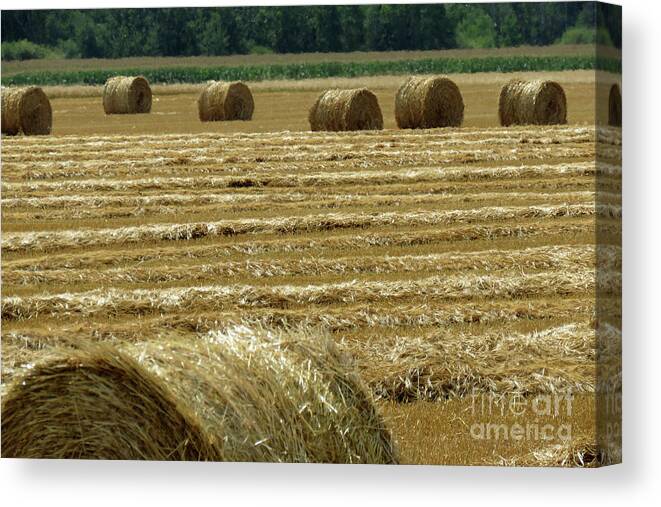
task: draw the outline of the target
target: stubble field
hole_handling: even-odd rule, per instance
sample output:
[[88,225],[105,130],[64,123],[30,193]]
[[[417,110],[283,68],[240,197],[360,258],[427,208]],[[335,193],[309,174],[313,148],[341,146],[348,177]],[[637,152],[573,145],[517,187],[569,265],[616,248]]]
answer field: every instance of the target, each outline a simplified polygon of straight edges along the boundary
[[[566,450],[554,441],[475,440],[468,428],[485,414],[476,412],[475,395],[518,398],[573,391],[572,412],[538,417],[538,423],[571,423],[573,442],[594,440],[595,331],[595,292],[615,297],[621,288],[619,276],[596,278],[595,265],[617,271],[621,252],[616,244],[595,252],[595,220],[617,229],[620,212],[619,129],[594,129],[594,73],[577,71],[554,75],[566,88],[570,118],[567,126],[502,128],[496,125],[497,93],[505,75],[457,76],[467,108],[464,128],[421,131],[395,131],[392,101],[401,78],[378,77],[350,81],[370,86],[379,97],[387,129],[381,132],[307,133],[306,112],[319,90],[333,83],[322,80],[294,84],[264,83],[254,86],[256,111],[253,122],[202,124],[196,118],[195,88],[157,91],[152,115],[105,117],[96,90],[67,91],[53,97],[54,136],[3,139],[2,168],[2,359],[4,387],[44,349],[70,340],[123,341],[159,340],[167,336],[193,336],[239,324],[279,327],[313,326],[328,329],[342,349],[351,354],[389,423],[406,463],[539,464]],[[610,163],[596,168],[594,151],[598,138]],[[607,189],[595,206],[595,179],[599,170]],[[499,419],[511,423],[516,417],[502,413]]]

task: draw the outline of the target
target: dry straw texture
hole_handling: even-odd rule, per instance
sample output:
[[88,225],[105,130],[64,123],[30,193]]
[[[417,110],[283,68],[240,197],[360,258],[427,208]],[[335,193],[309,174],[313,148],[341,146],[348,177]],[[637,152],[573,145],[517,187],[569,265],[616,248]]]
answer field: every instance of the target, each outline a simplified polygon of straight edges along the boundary
[[566,98],[563,88],[557,82],[540,80],[530,81],[512,80],[501,89],[499,101],[499,119],[502,126],[535,124],[540,125],[567,124],[567,105]]
[[303,216],[231,219],[215,222],[194,222],[175,224],[148,224],[128,227],[25,232],[8,232],[3,234],[1,244],[3,251],[46,250],[56,248],[111,245],[149,241],[168,241],[197,240],[204,237],[261,234],[295,234],[303,232],[377,228],[387,226],[431,226],[467,224],[482,220],[492,220],[551,219],[559,217],[584,217],[597,215],[606,218],[621,218],[622,206],[612,204],[596,205],[582,204],[501,207],[497,206],[472,209],[455,209],[451,210],[371,213],[331,213]]
[[[447,398],[468,397],[477,392],[509,393],[520,395],[534,395],[552,392],[593,392],[595,387],[595,330],[588,322],[562,325],[530,333],[490,331],[475,335],[455,331],[434,331],[426,335],[371,338],[362,343],[348,341],[343,345],[356,359],[366,381],[378,398],[404,402],[419,400],[434,401]],[[612,340],[602,345],[604,360],[610,361],[621,350]]]
[[66,349],[45,357],[14,382],[2,402],[2,457],[244,461],[281,462],[397,463],[392,440],[361,381],[347,358],[326,337],[270,333],[234,327],[224,333],[212,332],[196,339],[178,340],[161,339],[157,342],[126,345],[121,352],[107,345],[98,345],[85,349]]
[[462,124],[464,115],[464,104],[462,96],[456,84],[448,78],[438,76],[429,78],[417,77],[411,77],[401,86],[396,95],[395,102],[395,114],[398,128],[422,128],[457,127]]
[[617,84],[613,84],[610,90],[609,97],[609,119],[608,123],[612,126],[622,126],[622,100],[620,88]]
[[248,86],[241,82],[210,82],[203,90],[198,99],[198,112],[200,121],[252,120],[254,108],[254,102],[252,94]]
[[356,89],[341,90],[335,89],[326,91],[321,94],[310,109],[308,117],[312,131],[341,131],[364,130],[383,130],[383,117],[376,95],[366,88]]
[[143,77],[133,77],[118,76],[107,79],[103,94],[103,106],[106,114],[125,114],[150,113],[152,102],[152,94],[150,86],[147,80]]
[[31,87],[21,88],[2,88],[2,134],[16,135],[21,131],[26,135],[45,135],[50,134],[52,127],[52,111],[49,99],[40,87]]
[[606,454],[595,442],[593,437],[580,436],[565,442],[556,444],[533,451],[526,455],[508,460],[503,460],[497,464],[508,466],[547,467],[592,468],[597,468],[609,464]]

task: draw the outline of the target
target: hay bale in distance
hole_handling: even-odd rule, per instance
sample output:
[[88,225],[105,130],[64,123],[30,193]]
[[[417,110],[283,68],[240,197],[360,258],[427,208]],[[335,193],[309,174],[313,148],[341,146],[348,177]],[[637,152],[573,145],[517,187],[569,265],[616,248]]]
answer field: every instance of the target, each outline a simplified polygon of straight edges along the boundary
[[198,113],[200,121],[210,121],[251,120],[254,110],[254,102],[252,94],[248,86],[241,82],[210,82],[203,90],[198,99]]
[[366,88],[341,90],[337,89],[324,91],[317,99],[311,108],[308,117],[312,131],[342,131],[365,130],[383,130],[383,117],[376,95]]
[[13,381],[2,405],[2,457],[297,462],[365,463],[397,463],[392,440],[367,391],[349,361],[328,337],[272,333],[235,328],[225,333],[211,333],[197,339],[173,340],[127,345],[121,351],[106,345],[96,345],[86,349],[66,350],[47,357]]
[[434,77],[410,77],[398,90],[395,100],[395,114],[398,128],[423,128],[456,127],[462,125],[464,114],[464,104],[462,96],[456,84],[446,77],[438,76]]
[[151,111],[152,99],[152,94],[150,86],[148,82],[145,78],[140,76],[136,77],[116,76],[108,79],[105,84],[103,95],[103,106],[106,114],[131,114],[148,113]]
[[530,81],[512,80],[501,88],[499,103],[499,118],[502,126],[519,125],[542,125],[567,124],[567,105],[566,98],[563,88],[557,82],[540,80]]
[[49,99],[40,87],[32,86],[20,88],[2,88],[2,112],[1,129],[3,134],[15,135],[22,131],[25,135],[46,135],[51,133],[52,127],[52,110]]
[[612,126],[622,126],[622,100],[620,88],[617,84],[612,84],[609,95],[609,117],[608,124]]

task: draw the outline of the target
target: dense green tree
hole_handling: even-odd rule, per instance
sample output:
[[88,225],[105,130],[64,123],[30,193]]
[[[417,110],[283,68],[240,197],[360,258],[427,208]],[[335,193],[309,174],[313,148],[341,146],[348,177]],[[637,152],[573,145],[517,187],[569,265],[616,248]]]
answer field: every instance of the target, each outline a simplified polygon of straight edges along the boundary
[[444,49],[454,47],[455,43],[453,26],[446,12],[445,5],[437,4],[422,4],[419,9],[418,31],[419,33],[417,49]]
[[115,57],[143,55],[241,54],[252,50],[280,52],[435,49],[455,47],[479,47],[552,44],[572,28],[576,34],[596,29],[596,40],[612,40],[616,46],[621,47],[621,7],[590,2],[541,2],[536,3],[462,4],[405,4],[326,6],[201,8],[119,9],[2,11],[1,27],[2,42],[24,40],[74,55],[79,54],[85,57]]
[[522,33],[520,29],[520,23],[513,5],[508,3],[492,4],[492,8],[489,13],[494,21],[496,32],[496,45],[502,47],[512,47],[521,45],[524,41]]
[[597,12],[595,3],[586,3],[582,8],[576,19],[576,24],[581,26],[585,26],[589,27],[596,26],[597,18]]
[[278,8],[273,8],[278,10],[279,16],[275,19],[276,23],[275,36],[275,45],[274,50],[280,53],[297,53],[307,51],[314,51],[318,49],[314,46],[315,35],[312,29],[312,19],[310,11],[288,7],[282,7]]
[[337,6],[337,9],[341,30],[339,39],[341,44],[341,51],[354,51],[364,49],[365,43],[364,34],[365,10],[363,6],[353,5]]
[[200,41],[199,46],[202,54],[209,55],[224,55],[230,53],[230,38],[221,20],[221,16],[220,12],[214,11],[205,23],[200,34]]
[[311,20],[315,36],[315,47],[317,51],[326,52],[336,52],[342,50],[341,40],[339,36],[342,31],[339,14],[337,10],[336,6],[317,6],[314,11],[314,15]]
[[493,20],[489,14],[482,10],[476,7],[470,11],[469,15],[465,16],[458,24],[456,30],[456,41],[458,46],[464,48],[483,48],[494,47],[496,42],[496,33]]
[[101,43],[98,39],[98,32],[100,27],[102,29],[106,27],[96,26],[89,22],[86,22],[80,31],[77,38],[79,42],[79,49],[80,55],[84,58],[100,58],[104,56],[104,51]]
[[369,5],[365,7],[365,43],[366,49],[379,51],[386,49],[387,43],[384,34],[384,25],[382,11],[383,6],[379,5]]
[[599,31],[604,30],[608,33],[615,47],[621,47],[622,43],[622,8],[618,5],[600,3],[598,6],[597,26]]

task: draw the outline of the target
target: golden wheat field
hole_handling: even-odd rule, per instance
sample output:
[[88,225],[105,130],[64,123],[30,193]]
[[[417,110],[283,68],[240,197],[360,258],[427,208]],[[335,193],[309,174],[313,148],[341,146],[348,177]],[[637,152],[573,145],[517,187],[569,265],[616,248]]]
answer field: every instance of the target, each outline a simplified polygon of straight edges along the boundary
[[[4,391],[18,373],[32,365],[49,348],[75,341],[126,343],[191,338],[240,325],[268,328],[313,328],[329,333],[340,349],[351,356],[392,432],[404,463],[591,465],[590,444],[595,438],[596,354],[618,355],[618,327],[596,319],[595,293],[619,312],[621,250],[617,240],[595,247],[597,224],[617,239],[621,212],[620,129],[594,128],[594,82],[579,72],[558,74],[566,83],[570,112],[569,125],[498,128],[494,117],[498,78],[465,85],[466,121],[462,129],[394,130],[391,99],[398,79],[383,77],[378,92],[386,120],[386,131],[329,133],[305,131],[305,112],[316,87],[275,92],[257,87],[255,122],[205,125],[193,121],[192,94],[161,95],[151,115],[104,118],[98,97],[53,97],[54,136],[2,138],[2,382]],[[513,399],[574,392],[572,410],[535,417],[537,424],[571,425],[571,442],[518,439],[476,440],[468,429],[485,414],[475,408],[475,395]],[[595,330],[600,327],[614,336],[605,350],[598,351]],[[510,423],[522,420],[510,412],[492,417]],[[597,143],[604,163],[595,164]],[[602,185],[597,199],[597,176]]]

